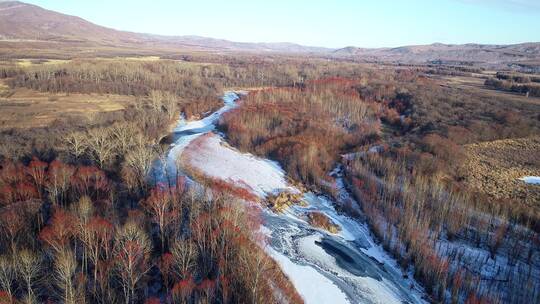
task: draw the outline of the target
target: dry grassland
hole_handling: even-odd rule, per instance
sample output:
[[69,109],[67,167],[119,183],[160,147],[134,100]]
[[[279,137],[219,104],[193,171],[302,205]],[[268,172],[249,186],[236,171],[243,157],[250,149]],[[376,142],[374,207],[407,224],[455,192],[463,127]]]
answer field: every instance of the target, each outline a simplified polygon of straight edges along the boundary
[[135,97],[130,96],[110,95],[88,94],[68,94],[62,93],[58,94],[46,93],[23,88],[11,90],[4,84],[0,82],[0,129],[15,128],[30,128],[47,126],[56,120],[69,117],[76,119],[92,119],[100,113],[124,110],[129,104],[135,102]]
[[540,136],[527,138],[499,140],[475,144],[467,145],[466,149],[468,156],[468,161],[466,165],[467,179],[471,186],[495,198],[502,199],[513,199],[524,202],[528,205],[540,206],[540,185],[528,184],[518,179],[527,176],[540,176]]

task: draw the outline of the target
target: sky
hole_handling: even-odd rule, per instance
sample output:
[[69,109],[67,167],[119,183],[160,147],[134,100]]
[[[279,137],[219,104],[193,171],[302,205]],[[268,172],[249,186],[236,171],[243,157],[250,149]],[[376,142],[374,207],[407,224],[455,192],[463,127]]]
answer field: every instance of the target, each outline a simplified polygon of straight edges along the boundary
[[305,45],[338,48],[347,46],[368,47],[393,47],[407,45],[428,44],[436,42],[458,44],[466,43],[505,44],[540,41],[540,0],[349,0],[189,0],[155,0],[151,1],[123,0],[29,0],[25,1],[45,8],[80,17],[97,24],[121,30],[166,35],[196,35],[245,42],[293,42]]

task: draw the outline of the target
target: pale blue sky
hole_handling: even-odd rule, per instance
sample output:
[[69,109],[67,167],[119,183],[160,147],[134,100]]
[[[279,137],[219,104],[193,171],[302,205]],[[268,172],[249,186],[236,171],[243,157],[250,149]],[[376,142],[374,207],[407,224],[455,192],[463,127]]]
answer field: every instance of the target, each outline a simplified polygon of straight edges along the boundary
[[312,46],[342,47],[352,45],[362,47],[387,47],[438,42],[447,43],[487,43],[506,44],[523,42],[540,41],[540,0],[330,0],[325,1],[313,0],[193,0],[189,1],[179,0],[129,1],[125,0],[29,0],[25,2],[33,3],[48,9],[79,16],[97,24],[123,30],[169,35],[197,35],[245,42],[294,42]]

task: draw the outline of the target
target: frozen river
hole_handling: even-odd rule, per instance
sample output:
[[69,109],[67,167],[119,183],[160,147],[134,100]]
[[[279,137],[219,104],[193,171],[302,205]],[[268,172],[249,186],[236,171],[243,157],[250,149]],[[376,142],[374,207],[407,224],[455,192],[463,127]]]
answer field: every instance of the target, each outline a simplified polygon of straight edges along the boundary
[[[303,195],[307,206],[293,206],[283,213],[279,214],[267,209],[263,210],[263,233],[268,236],[267,252],[277,261],[307,303],[424,303],[422,288],[400,269],[397,264],[373,239],[367,224],[338,213],[334,208],[335,202],[324,196],[308,192]],[[194,159],[192,164],[204,173],[214,178],[218,178],[249,186],[257,196],[261,196],[286,188],[294,191],[294,187],[288,184],[285,174],[281,168],[274,162],[240,152],[226,144],[223,137],[218,134],[210,137],[210,141]],[[174,130],[171,145],[166,158],[156,164],[154,173],[159,179],[174,181],[178,175],[184,175],[182,164],[177,161],[191,141],[200,136],[215,130],[219,117],[236,106],[237,93],[228,92],[223,95],[224,107],[200,120],[187,122],[182,118]],[[305,220],[308,211],[318,211],[323,213],[341,227],[341,232],[334,234],[314,228]],[[358,206],[344,188],[339,167],[333,173],[341,192],[339,196],[340,203],[347,201]]]

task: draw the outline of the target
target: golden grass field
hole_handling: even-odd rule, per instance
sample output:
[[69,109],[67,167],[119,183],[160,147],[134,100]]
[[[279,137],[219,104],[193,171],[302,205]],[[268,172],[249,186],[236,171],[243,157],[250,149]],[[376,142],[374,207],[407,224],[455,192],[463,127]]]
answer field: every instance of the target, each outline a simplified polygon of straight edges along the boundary
[[462,76],[439,76],[433,77],[440,79],[442,85],[458,88],[463,90],[466,92],[478,94],[488,98],[500,98],[507,101],[529,103],[529,104],[540,105],[540,97],[526,97],[522,94],[520,94],[491,89],[484,86],[485,79],[481,76],[491,75],[490,72],[485,72],[481,75],[476,73],[477,76],[472,77]]
[[24,88],[11,89],[0,81],[0,129],[15,128],[22,128],[43,127],[48,125],[58,119],[63,119],[68,117],[78,119],[87,119],[91,120],[101,113],[123,110],[131,103],[135,102],[135,97],[130,96],[87,94],[68,94],[62,93],[56,94],[40,92]]
[[66,63],[70,61],[70,60],[49,59],[45,59],[42,61],[38,60],[26,59],[18,59],[17,61],[16,59],[16,64],[21,67],[30,67],[35,65],[46,64],[44,65],[61,64]]
[[533,205],[540,206],[540,185],[528,184],[518,179],[527,176],[540,176],[540,136],[527,138],[499,140],[488,142],[473,144],[465,146],[468,156],[468,161],[466,165],[467,180],[472,187],[493,197],[501,199],[515,199],[524,202],[529,205]]

